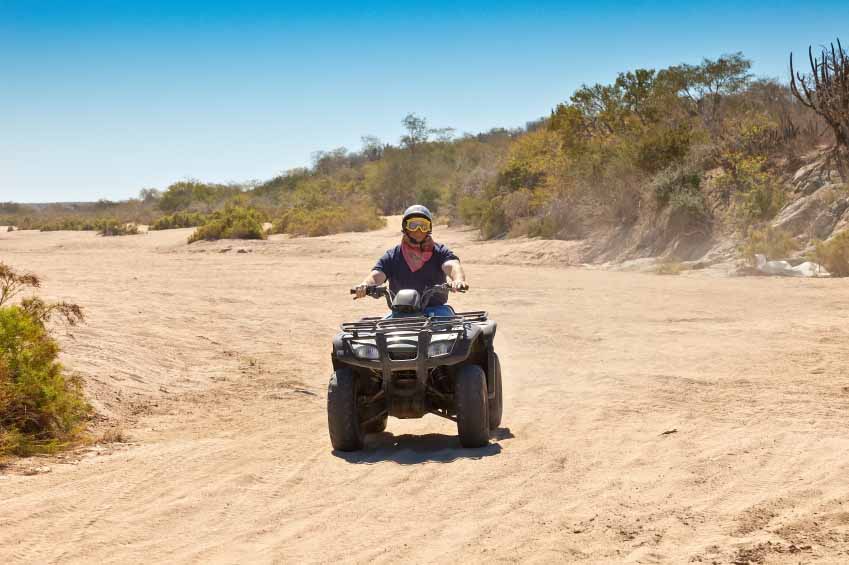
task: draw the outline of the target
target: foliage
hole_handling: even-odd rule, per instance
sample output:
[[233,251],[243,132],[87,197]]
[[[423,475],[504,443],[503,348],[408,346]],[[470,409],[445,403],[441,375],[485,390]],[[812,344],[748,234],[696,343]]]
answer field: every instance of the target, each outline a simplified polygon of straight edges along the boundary
[[817,59],[809,46],[809,59],[811,67],[811,75],[805,76],[794,70],[792,52],[790,58],[791,91],[801,104],[817,113],[826,122],[833,132],[835,143],[830,156],[835,162],[844,181],[849,181],[849,56],[838,39],[836,50],[833,43],[829,49],[823,47]]
[[160,218],[150,225],[150,230],[162,230],[182,228],[195,227],[202,225],[208,221],[208,215],[197,212],[176,212],[173,214],[167,215]]
[[791,88],[772,80],[754,80],[750,74],[751,62],[738,52],[693,64],[684,63],[660,69],[635,69],[622,72],[609,84],[582,85],[547,115],[516,129],[497,128],[478,134],[457,136],[451,128],[431,128],[426,118],[410,112],[399,122],[404,134],[393,144],[365,135],[358,151],[340,147],[314,153],[311,167],[290,170],[262,183],[217,184],[188,179],[173,184],[164,190],[142,189],[138,198],[119,203],[106,201],[84,205],[53,206],[50,210],[17,208],[0,204],[0,224],[47,229],[102,229],[104,222],[153,224],[152,230],[213,224],[196,232],[198,237],[218,237],[226,228],[227,208],[253,209],[259,217],[273,219],[274,231],[308,236],[381,227],[380,215],[398,214],[412,203],[422,203],[450,221],[462,221],[479,228],[484,239],[525,235],[552,238],[582,237],[599,230],[662,225],[665,231],[708,237],[713,229],[737,228],[744,230],[773,218],[788,198],[781,180],[806,151],[825,140],[828,124],[792,95]]
[[51,336],[46,325],[55,314],[73,325],[83,320],[82,310],[76,305],[64,303],[48,304],[37,298],[29,298],[16,305],[9,305],[9,301],[26,287],[38,287],[41,283],[35,275],[18,273],[0,262],[0,456],[11,454],[23,455],[54,450],[78,436],[91,409],[83,397],[81,381],[76,377],[66,377],[58,360],[59,346]]
[[167,213],[172,213],[184,210],[198,210],[208,213],[212,211],[232,197],[242,192],[243,187],[236,185],[227,185],[209,184],[194,180],[187,180],[172,184],[158,197],[157,204],[159,209]]
[[824,242],[815,242],[815,249],[811,256],[811,260],[822,265],[832,276],[843,277],[849,276],[849,231],[844,231]]
[[650,182],[649,187],[659,208],[663,208],[669,204],[671,198],[675,195],[682,192],[686,193],[699,192],[702,180],[701,172],[695,169],[677,165],[679,166],[673,166],[657,174]]
[[752,266],[756,265],[755,255],[762,254],[769,260],[782,259],[799,249],[799,244],[790,234],[783,230],[769,226],[759,228],[750,227],[745,240],[738,249],[740,254],[747,263]]
[[115,221],[105,221],[102,225],[98,232],[98,235],[105,236],[116,236],[135,235],[139,234],[138,226],[132,223],[122,223]]
[[262,227],[264,217],[255,209],[232,205],[228,205],[222,210],[211,214],[206,222],[198,228],[189,238],[188,243],[203,240],[234,239],[266,239],[266,235]]
[[778,178],[766,169],[766,158],[759,156],[749,156],[739,153],[728,153],[725,158],[725,174],[717,180],[717,188],[727,197],[733,195],[736,208],[736,216],[743,227],[747,227],[755,223],[772,219],[786,203],[786,193]]
[[694,230],[699,230],[704,227],[710,225],[712,218],[705,201],[703,193],[696,190],[684,190],[673,193],[669,201],[670,215],[670,222],[669,226],[679,232],[690,232]]
[[679,275],[685,269],[683,264],[679,262],[675,261],[662,261],[657,264],[655,269],[655,273],[659,275]]
[[285,211],[273,224],[272,233],[286,233],[303,236],[320,236],[343,232],[362,232],[381,228],[386,225],[385,219],[381,218],[372,207],[362,205],[345,207],[340,206],[315,208],[311,210],[303,208],[296,208]]

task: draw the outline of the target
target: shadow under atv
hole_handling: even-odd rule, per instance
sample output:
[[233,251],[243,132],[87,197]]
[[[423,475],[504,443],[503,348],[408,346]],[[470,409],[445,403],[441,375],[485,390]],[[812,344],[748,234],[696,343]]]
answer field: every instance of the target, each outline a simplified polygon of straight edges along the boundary
[[[334,455],[350,463],[359,464],[372,464],[384,461],[390,461],[403,465],[411,465],[429,462],[449,463],[458,459],[478,459],[498,455],[502,450],[501,444],[493,443],[480,448],[462,448],[456,435],[437,434],[415,435],[411,434],[395,435],[389,432],[368,435],[363,450],[353,452],[333,451]],[[500,428],[492,432],[492,440],[498,441],[515,437],[508,428]]]

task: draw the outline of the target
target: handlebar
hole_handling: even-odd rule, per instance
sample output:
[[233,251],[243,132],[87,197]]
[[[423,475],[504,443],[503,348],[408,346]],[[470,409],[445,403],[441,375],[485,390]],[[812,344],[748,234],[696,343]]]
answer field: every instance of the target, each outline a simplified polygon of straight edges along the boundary
[[[391,310],[394,293],[385,286],[366,285],[366,295],[376,299],[386,297],[387,304]],[[441,293],[446,293],[452,291],[452,286],[447,283],[443,283],[426,288],[421,295],[421,300],[422,308],[425,308],[434,294]],[[350,288],[350,294],[354,296],[357,292],[357,288]],[[463,289],[458,289],[457,292],[465,293],[468,289],[468,285]]]
[[[366,295],[375,298],[380,298],[389,292],[388,288],[384,286],[368,285],[366,288]],[[353,295],[357,294],[357,288],[350,288],[350,294]]]

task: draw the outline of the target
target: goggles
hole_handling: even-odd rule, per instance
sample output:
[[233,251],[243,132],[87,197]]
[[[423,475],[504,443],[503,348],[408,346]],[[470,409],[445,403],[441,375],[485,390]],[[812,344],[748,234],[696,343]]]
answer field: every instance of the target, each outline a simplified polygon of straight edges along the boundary
[[432,226],[431,221],[425,218],[414,217],[406,220],[404,225],[405,229],[411,232],[418,231],[425,233],[430,233]]

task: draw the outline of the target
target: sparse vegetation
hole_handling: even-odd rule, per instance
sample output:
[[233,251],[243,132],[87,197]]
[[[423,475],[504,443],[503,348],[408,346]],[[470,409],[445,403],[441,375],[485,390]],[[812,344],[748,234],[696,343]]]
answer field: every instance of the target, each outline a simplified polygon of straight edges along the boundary
[[799,249],[799,243],[786,232],[780,229],[768,226],[760,228],[751,227],[748,231],[746,239],[739,248],[739,253],[750,266],[756,266],[756,254],[764,254],[768,260],[787,258],[791,253]]
[[55,316],[72,325],[84,320],[80,306],[66,303],[48,304],[35,297],[26,299],[17,304],[11,304],[11,300],[26,288],[40,286],[40,281],[35,275],[18,273],[8,266],[0,262],[0,457],[11,454],[22,455],[52,451],[78,438],[90,408],[83,395],[81,382],[78,377],[66,375],[58,360],[59,346],[48,330],[47,323]]
[[685,270],[685,268],[683,264],[677,261],[671,260],[667,260],[658,263],[654,272],[659,275],[680,275],[681,272]]
[[198,212],[176,212],[176,213],[164,216],[156,220],[150,227],[151,230],[162,230],[182,228],[195,227],[202,225],[208,221],[208,215]]
[[400,121],[405,133],[394,146],[366,136],[359,151],[340,148],[315,153],[311,167],[291,170],[262,183],[216,184],[190,179],[177,182],[163,190],[143,189],[138,198],[119,203],[102,200],[88,205],[51,205],[43,210],[10,203],[0,205],[0,223],[35,229],[104,229],[104,224],[146,223],[157,229],[201,226],[193,238],[260,237],[248,215],[228,224],[233,209],[254,210],[255,217],[273,221],[273,232],[309,236],[380,228],[380,214],[397,214],[414,202],[422,203],[451,222],[461,221],[479,228],[483,238],[523,236],[570,239],[606,231],[640,230],[667,244],[731,233],[740,236],[772,219],[788,200],[787,179],[805,151],[839,137],[831,122],[835,101],[842,100],[847,59],[839,49],[816,60],[814,70],[836,72],[827,79],[796,75],[792,85],[752,77],[751,62],[739,53],[658,69],[636,69],[622,72],[609,84],[583,85],[546,117],[512,130],[498,129],[475,135],[456,136],[451,128],[431,127],[425,118],[411,113]]
[[285,211],[273,222],[272,233],[289,233],[293,235],[310,236],[319,236],[342,232],[359,232],[377,229],[385,226],[385,220],[380,217],[373,208],[364,203],[347,207],[338,206],[317,208],[312,210],[301,208],[296,208]]
[[266,239],[266,235],[262,227],[264,217],[255,209],[232,205],[228,205],[221,211],[211,214],[206,222],[198,228],[189,238],[188,243],[203,240],[234,239]]
[[844,231],[824,242],[815,242],[815,249],[811,256],[811,260],[822,265],[832,276],[841,277],[845,277],[849,276],[849,231]]
[[803,75],[794,70],[792,53],[790,59],[791,91],[801,104],[815,112],[824,119],[832,131],[835,141],[831,151],[831,158],[835,163],[844,181],[849,181],[849,56],[838,39],[836,49],[833,43],[829,49],[823,47],[817,59],[809,46],[810,75]]
[[116,222],[108,221],[103,224],[102,228],[98,231],[98,235],[105,236],[115,236],[136,235],[140,233],[137,225],[130,223],[123,224]]

